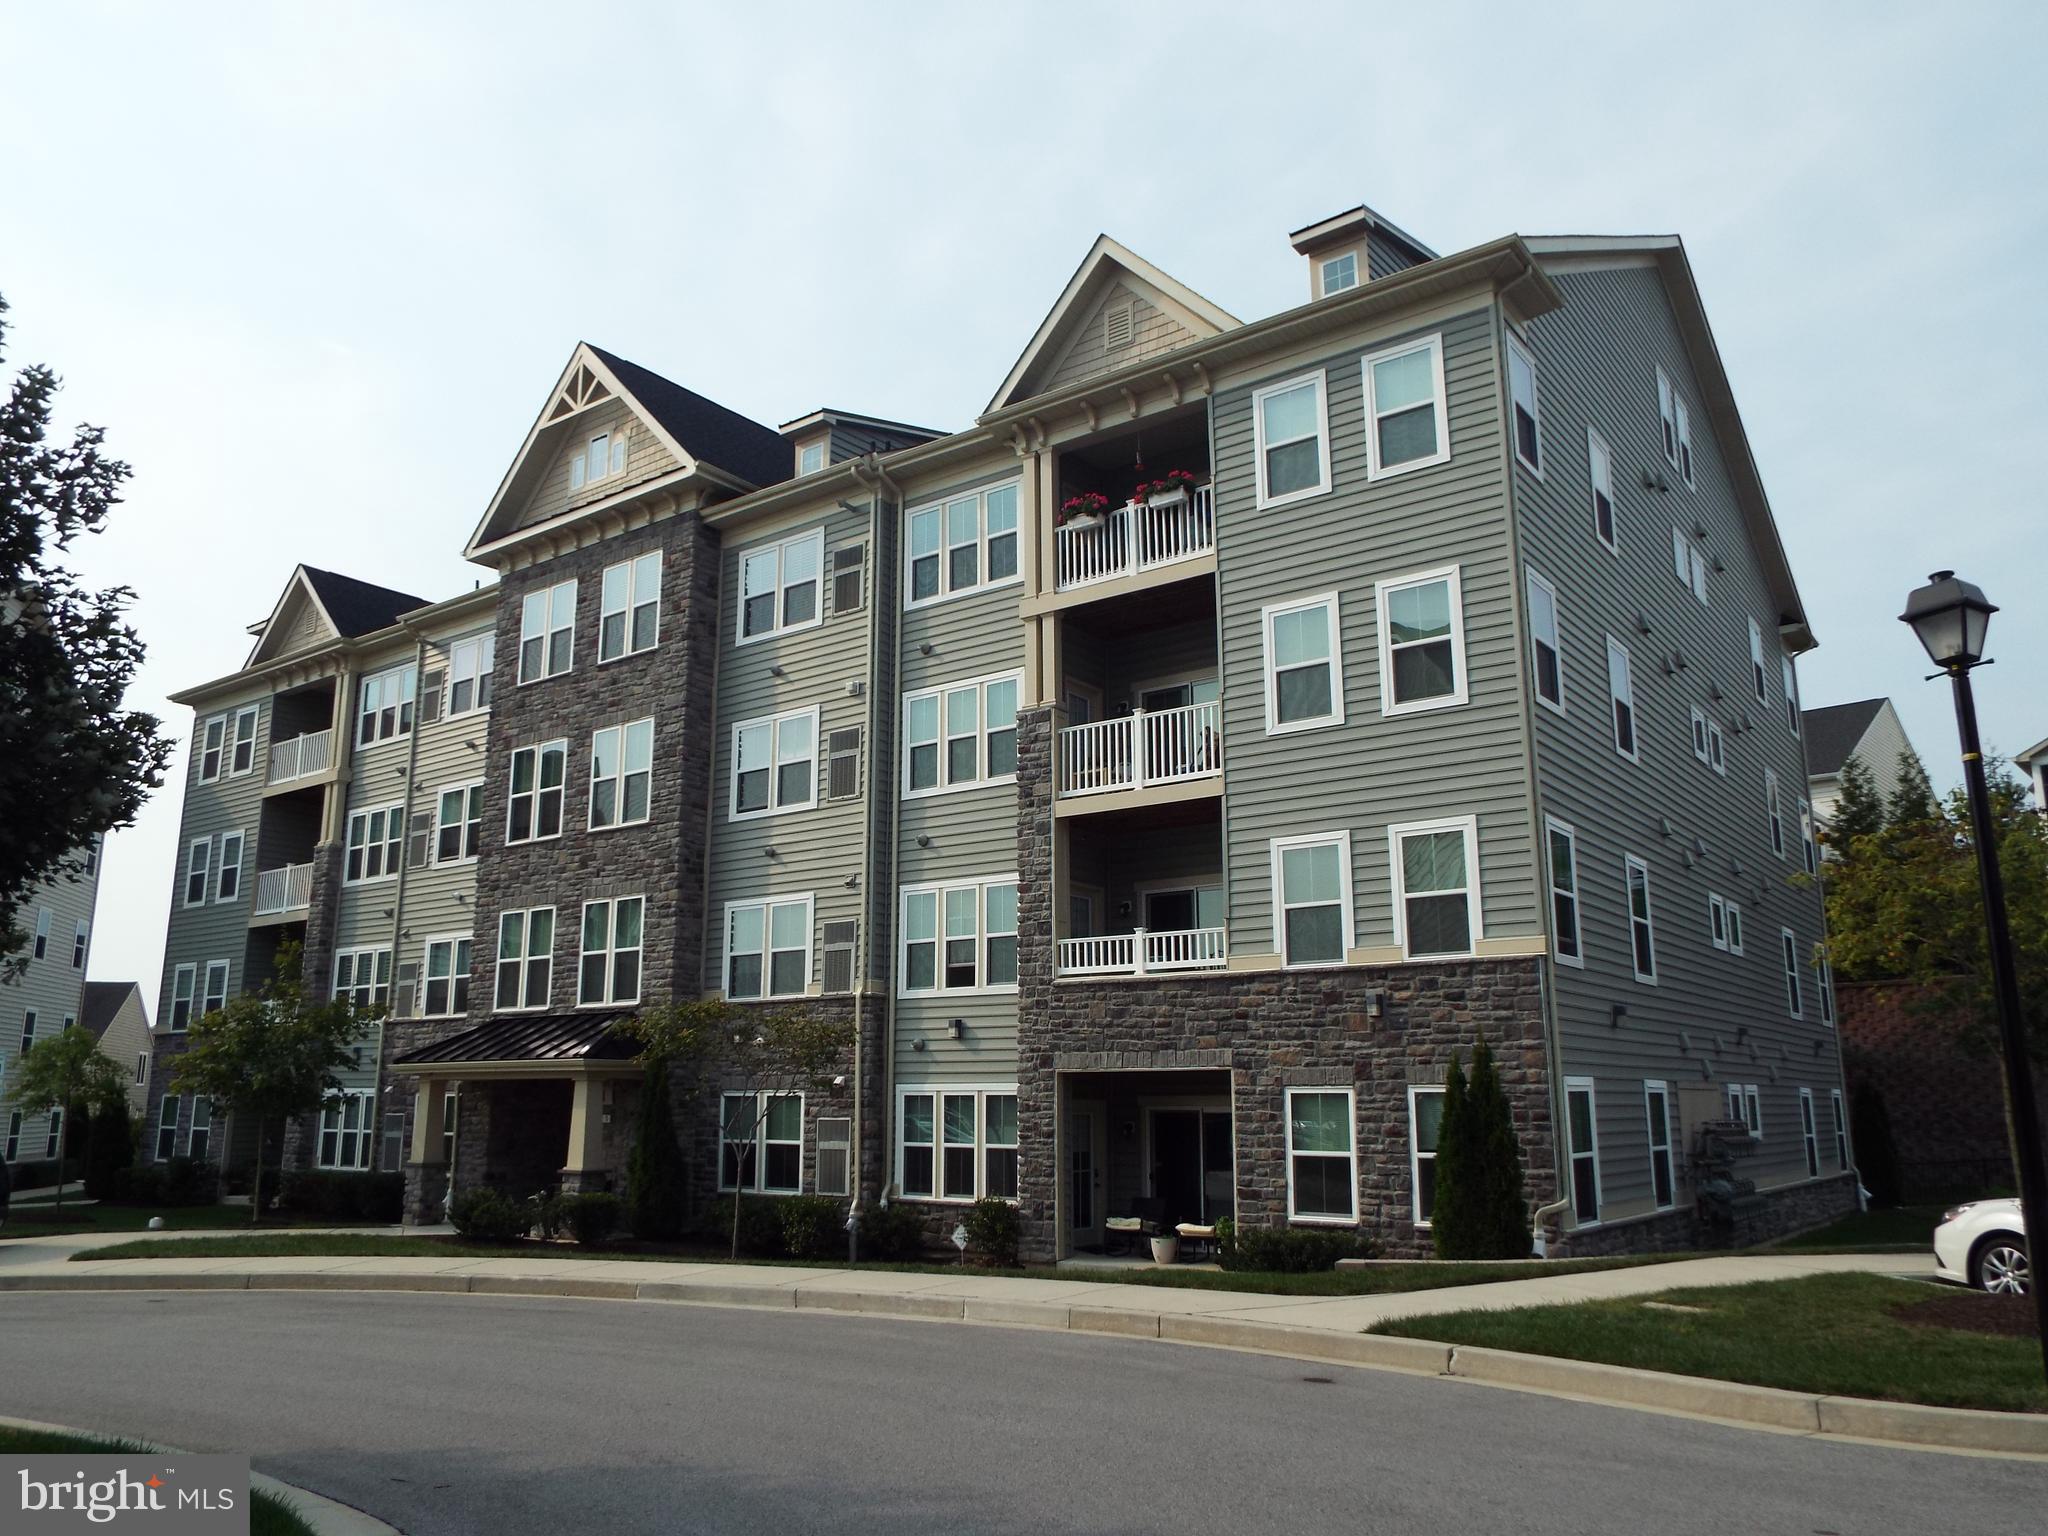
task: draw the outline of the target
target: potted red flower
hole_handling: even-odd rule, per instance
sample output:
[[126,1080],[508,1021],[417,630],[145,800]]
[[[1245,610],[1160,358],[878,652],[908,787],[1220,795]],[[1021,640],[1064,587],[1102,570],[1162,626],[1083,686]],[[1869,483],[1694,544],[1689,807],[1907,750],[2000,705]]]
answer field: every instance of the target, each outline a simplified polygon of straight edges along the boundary
[[1058,526],[1080,529],[1093,528],[1101,524],[1110,506],[1107,496],[1094,492],[1087,492],[1070,497],[1060,505]]
[[1155,507],[1179,502],[1191,498],[1197,486],[1196,475],[1183,469],[1175,469],[1167,472],[1163,477],[1139,485],[1134,491],[1133,499]]

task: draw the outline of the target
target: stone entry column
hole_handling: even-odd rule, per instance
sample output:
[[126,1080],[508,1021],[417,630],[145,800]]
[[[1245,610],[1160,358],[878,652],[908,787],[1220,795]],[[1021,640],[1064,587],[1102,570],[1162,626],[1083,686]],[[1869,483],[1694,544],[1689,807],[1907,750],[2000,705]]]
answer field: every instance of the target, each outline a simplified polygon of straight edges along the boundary
[[420,1078],[415,1093],[412,1146],[406,1167],[403,1219],[408,1226],[440,1223],[448,1191],[449,1172],[444,1155],[444,1100],[448,1085],[444,1080]]

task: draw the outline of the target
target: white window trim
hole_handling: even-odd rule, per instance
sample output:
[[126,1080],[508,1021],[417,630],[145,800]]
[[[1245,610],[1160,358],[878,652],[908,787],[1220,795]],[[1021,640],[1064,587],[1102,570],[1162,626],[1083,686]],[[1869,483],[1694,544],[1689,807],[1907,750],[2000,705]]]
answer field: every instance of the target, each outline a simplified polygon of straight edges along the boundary
[[1803,985],[1800,976],[1799,940],[1795,931],[1789,927],[1781,927],[1781,961],[1784,972],[1785,998],[1788,1017],[1793,1020],[1804,1020]]
[[[1411,1083],[1407,1088],[1409,1164],[1411,1180],[1411,1213],[1414,1226],[1419,1230],[1433,1230],[1433,1221],[1424,1217],[1421,1206],[1419,1169],[1423,1156],[1419,1150],[1417,1106],[1418,1099],[1423,1096],[1441,1097],[1447,1091],[1443,1086]],[[1433,1152],[1427,1155],[1433,1163],[1437,1153]]]
[[[1645,1079],[1644,1086],[1646,1141],[1650,1173],[1650,1193],[1654,1208],[1660,1212],[1676,1209],[1679,1168],[1672,1123],[1672,1096],[1667,1080]],[[1672,1199],[1660,1203],[1656,1198],[1655,1169],[1657,1152],[1661,1149],[1656,1141],[1648,1138],[1652,1124],[1649,1112],[1649,1103],[1652,1098],[1662,1099],[1664,1107],[1665,1138],[1662,1147],[1668,1165]]]
[[[405,803],[396,802],[384,806],[370,805],[349,812],[345,821],[342,850],[343,884],[348,887],[374,885],[396,880],[403,862],[408,829]],[[366,854],[374,846],[388,854],[394,841],[398,846],[397,855],[385,859],[386,866],[380,874],[350,878],[347,873],[348,852],[353,845],[352,828],[359,819],[365,825],[365,839],[362,846]],[[386,816],[384,837],[372,840],[369,831],[371,817],[381,811]]]
[[[1345,292],[1362,285],[1367,280],[1365,255],[1360,247],[1353,247],[1319,256],[1316,260],[1317,297],[1327,297],[1335,293]],[[1351,263],[1351,281],[1332,287],[1329,282],[1330,268],[1344,262],[1348,257]]]
[[1725,778],[1727,774],[1727,759],[1724,734],[1719,722],[1709,716],[1707,723],[1709,754],[1709,765],[1716,774]]
[[[1529,630],[1531,677],[1531,693],[1539,705],[1562,717],[1568,715],[1562,636],[1562,604],[1557,585],[1531,565],[1525,565],[1525,578],[1528,590],[1524,595],[1530,612]],[[1558,699],[1553,702],[1541,692],[1537,645],[1540,638],[1535,629],[1533,591],[1539,588],[1550,598],[1554,629],[1551,641],[1557,668]]]
[[[1340,598],[1335,590],[1308,597],[1265,605],[1261,610],[1265,712],[1265,732],[1269,737],[1342,725],[1345,719]],[[1318,607],[1327,608],[1330,654],[1329,659],[1332,714],[1291,722],[1281,722],[1278,717],[1278,691],[1274,644],[1274,627],[1276,619]]]
[[[590,776],[586,785],[586,832],[607,832],[644,825],[651,821],[654,783],[654,716],[647,717],[596,728],[592,731],[590,753]],[[627,732],[640,724],[648,727],[649,749],[647,773],[648,782],[645,813],[630,819],[624,815],[626,781],[631,774],[627,761]],[[594,820],[598,784],[596,738],[606,731],[615,731],[618,736],[618,773],[613,776],[615,819],[599,827]]]
[[[243,777],[255,773],[260,763],[260,711],[258,706],[250,705],[233,710],[231,726],[225,739],[224,778]],[[250,765],[245,768],[236,769],[233,765],[235,750],[239,743],[241,722],[246,718],[252,722],[249,739],[251,748]]]
[[1689,715],[1691,728],[1689,742],[1692,753],[1702,765],[1711,767],[1711,749],[1707,715],[1701,707],[1695,705],[1690,708]]
[[[626,893],[618,896],[591,899],[582,903],[578,913],[575,1006],[580,1009],[615,1008],[640,1003],[646,972],[647,907],[643,893]],[[614,997],[616,961],[623,948],[617,944],[619,903],[631,901],[640,902],[640,943],[629,948],[638,956],[635,993],[629,998]],[[602,998],[591,1002],[582,1000],[582,981],[583,961],[591,952],[582,947],[588,909],[599,904],[607,907],[606,947],[601,951],[605,959]]]
[[[720,995],[728,1000],[742,1002],[761,1002],[801,998],[809,995],[816,957],[816,912],[814,892],[801,892],[728,902],[724,905],[721,950]],[[774,907],[801,905],[804,909],[803,986],[796,992],[777,992],[772,990],[772,959],[774,954],[772,920]],[[732,917],[735,910],[761,908],[762,933],[761,966],[762,992],[750,997],[736,997],[730,991],[732,948]]]
[[[569,754],[567,738],[561,738],[514,748],[508,755],[504,771],[507,775],[507,796],[504,841],[507,846],[524,846],[533,842],[559,840],[568,823],[566,798],[568,781]],[[541,782],[541,768],[546,752],[560,747],[563,760],[563,780],[555,790],[562,798],[562,809],[556,834],[542,834],[537,831],[541,797],[544,792]],[[519,793],[513,789],[516,756],[530,750],[534,755],[534,788],[527,794],[532,803],[531,830],[525,837],[515,838],[512,834],[512,803]]]
[[[1288,1219],[1290,1223],[1306,1225],[1353,1227],[1359,1224],[1357,1110],[1355,1089],[1347,1085],[1301,1085],[1284,1088],[1283,1110]],[[1298,1210],[1295,1187],[1292,1100],[1300,1094],[1340,1094],[1347,1102],[1348,1157],[1351,1214],[1303,1213]],[[1309,1156],[1329,1157],[1329,1153],[1304,1153]]]
[[1831,959],[1823,947],[1816,955],[1814,961],[1816,997],[1819,1004],[1820,1021],[1824,1027],[1833,1030],[1837,1025],[1836,1001],[1833,982]]
[[1810,1179],[1821,1177],[1821,1161],[1817,1117],[1812,1089],[1803,1086],[1798,1089],[1802,1147]]
[[[460,932],[429,935],[422,941],[420,969],[417,982],[416,997],[417,1016],[423,1019],[449,1019],[465,1017],[470,1008],[468,998],[460,1011],[454,1008],[456,982],[459,977],[467,987],[473,971],[474,953],[474,939],[471,933]],[[430,981],[430,956],[436,945],[448,945],[450,953],[450,969],[448,977],[449,1010],[437,1013],[428,1011],[427,998]],[[471,966],[458,969],[459,946],[465,942],[471,946]]]
[[1830,1100],[1832,1116],[1831,1137],[1834,1143],[1838,1169],[1845,1170],[1853,1166],[1853,1151],[1850,1139],[1850,1127],[1843,1094],[1840,1088],[1830,1088]]
[[[1619,539],[1619,507],[1614,491],[1614,457],[1611,445],[1597,429],[1589,425],[1587,430],[1589,489],[1587,512],[1592,519],[1596,542],[1616,558],[1620,558]],[[1609,507],[1610,537],[1600,533],[1595,495],[1602,489],[1593,467],[1603,461],[1606,469],[1605,491]]]
[[1800,713],[1795,661],[1790,654],[1781,651],[1781,681],[1786,709],[1786,720],[1789,734],[1796,740],[1800,735],[1799,717]]
[[[735,722],[729,731],[728,822],[753,821],[818,809],[824,799],[819,787],[823,757],[821,711],[820,705],[769,716],[759,716]],[[785,805],[780,801],[781,772],[780,745],[783,723],[807,718],[811,726],[811,771],[809,776],[810,798],[804,802]],[[740,739],[743,731],[764,726],[769,727],[769,804],[758,810],[743,811],[737,810],[740,772]]]
[[[801,633],[824,624],[827,577],[824,526],[820,525],[801,532],[737,549],[733,647],[755,644],[776,637]],[[776,555],[776,581],[774,589],[774,623],[752,636],[745,632],[745,567],[750,558],[772,552]],[[787,587],[784,577],[787,551],[805,543],[815,546],[816,557],[814,582],[816,592],[812,618],[792,624],[784,623],[784,603]]]
[[[232,986],[232,961],[224,959],[207,961],[200,979],[201,995],[194,1003],[194,1018],[201,1017],[224,1006],[233,995]],[[222,975],[221,990],[216,994],[212,987],[212,978],[217,967]],[[218,1004],[212,1003],[216,995],[220,1000]]]
[[[1624,853],[1624,913],[1633,978],[1639,983],[1654,986],[1659,985],[1656,967],[1656,944],[1654,910],[1654,887],[1646,859],[1632,853]],[[1643,921],[1648,932],[1651,957],[1651,969],[1647,974],[1637,966],[1634,937],[1636,919],[1633,909],[1633,872],[1639,870],[1642,874],[1646,908]]]
[[[219,782],[224,776],[230,760],[230,744],[228,730],[229,717],[225,713],[206,719],[200,726],[194,758],[197,782],[207,784]],[[214,770],[210,775],[206,771],[206,757],[209,752],[218,752]],[[209,737],[217,727],[222,734],[218,747],[209,746]]]
[[[1378,638],[1381,715],[1396,716],[1467,705],[1470,687],[1464,635],[1460,566],[1454,564],[1379,581],[1374,588]],[[1406,702],[1396,702],[1393,697],[1393,647],[1388,620],[1388,596],[1397,590],[1441,582],[1449,583],[1450,638],[1456,686],[1451,694]]]
[[1539,381],[1532,351],[1520,339],[1511,327],[1505,333],[1506,350],[1508,354],[1520,357],[1528,372],[1531,393],[1530,412],[1537,441],[1537,461],[1533,463],[1523,456],[1514,416],[1517,408],[1514,398],[1512,362],[1506,368],[1507,421],[1511,451],[1516,463],[1540,480],[1544,478],[1542,463],[1542,412]]
[[[555,976],[554,952],[559,933],[559,911],[553,906],[500,910],[495,931],[491,975],[493,1012],[536,1012],[546,1010],[550,1004]],[[541,988],[538,1001],[529,1000],[530,965],[533,960],[531,930],[533,916],[542,912],[550,914],[550,939],[548,951],[547,984]],[[508,964],[518,967],[517,995],[522,1000],[512,1006],[498,1002],[498,981],[501,969]],[[519,957],[508,960],[503,953],[504,920],[509,917],[519,918]]]
[[[572,577],[522,594],[521,622],[515,666],[515,686],[523,687],[573,672],[575,648],[575,616],[580,592],[577,579]],[[541,597],[541,627],[538,634],[541,644],[539,669],[534,675],[528,676],[524,664],[526,644],[530,638],[525,628],[526,600],[536,595]],[[564,629],[568,635],[568,652],[562,667],[555,672],[548,669],[551,636]],[[555,595],[567,588],[568,620],[566,626],[552,623]]]
[[1673,395],[1679,456],[1678,463],[1682,480],[1689,489],[1696,488],[1696,463],[1690,435],[1690,412],[1682,395],[1674,388]]
[[1760,706],[1767,704],[1767,677],[1764,662],[1764,650],[1761,626],[1753,617],[1748,620],[1750,645],[1752,690],[1756,701]]
[[[1325,370],[1318,369],[1256,389],[1251,398],[1254,438],[1256,508],[1261,509],[1277,508],[1329,493],[1332,487],[1331,442],[1328,415],[1328,382]],[[1316,388],[1320,479],[1316,483],[1277,497],[1267,494],[1267,452],[1262,403],[1269,397],[1312,383]]]
[[[988,984],[984,979],[987,969],[987,946],[991,933],[988,924],[987,904],[989,888],[1008,885],[1021,887],[1017,874],[1009,873],[903,886],[899,893],[896,985],[898,998],[947,998],[1012,995],[1019,993],[1019,984]],[[975,969],[977,981],[972,988],[945,987],[945,913],[947,893],[972,888],[976,893]],[[928,941],[935,945],[933,980],[931,988],[909,987],[907,908],[911,898],[924,895],[934,896],[934,937]],[[1020,966],[1022,949],[1020,910],[1018,935]]]
[[[212,836],[190,839],[186,846],[186,855],[181,877],[180,906],[187,908],[203,906],[208,903],[208,891],[213,888]],[[194,872],[192,854],[195,849],[205,849],[204,866],[196,872],[200,875],[200,895],[196,900],[191,897],[191,883]],[[46,937],[40,931],[38,937]]]
[[[718,1096],[718,1192],[778,1195],[800,1195],[805,1187],[803,1167],[808,1125],[806,1094],[800,1089],[762,1089],[750,1093],[745,1090],[721,1090]],[[773,1099],[796,1099],[798,1108],[798,1180],[795,1186],[767,1185],[765,1181],[766,1152],[770,1141],[767,1135],[767,1104]],[[726,1101],[751,1097],[754,1101],[753,1144],[748,1163],[750,1181],[744,1185],[728,1182],[725,1177],[724,1154],[726,1147],[740,1145],[726,1134]],[[778,1137],[777,1144],[788,1144]]]
[[1717,893],[1709,892],[1708,900],[1710,945],[1714,950],[1725,952],[1729,949],[1725,899]]
[[491,677],[495,689],[495,632],[486,630],[454,640],[447,645],[444,658],[443,719],[465,718],[476,713],[489,713],[490,703],[475,702],[460,711],[453,707],[453,691],[457,681],[457,657],[465,651],[474,651],[474,669],[467,676],[472,685],[472,701],[481,698],[483,679]]
[[1783,800],[1777,775],[1774,769],[1766,768],[1763,773],[1766,805],[1767,837],[1774,855],[1781,861],[1787,861],[1789,840],[1784,821]]
[[1724,906],[1728,916],[1728,953],[1739,957],[1744,955],[1742,936],[1742,911],[1738,903],[1731,899],[1724,899]]
[[[1606,638],[1610,701],[1608,733],[1616,753],[1632,763],[1640,762],[1641,724],[1634,697],[1632,658],[1627,645],[1609,633]],[[1629,712],[1631,743],[1626,749],[1621,744],[1618,718],[1615,708],[1616,704],[1626,704]],[[1626,698],[1614,692],[1614,659],[1617,655],[1621,658],[1623,679],[1627,686]]]
[[[1451,453],[1442,334],[1436,333],[1367,354],[1361,359],[1368,482],[1377,482],[1451,461]],[[1433,389],[1432,405],[1438,448],[1433,454],[1387,467],[1380,463],[1379,425],[1373,369],[1377,365],[1420,351],[1431,353]]]
[[[1483,937],[1481,924],[1482,898],[1478,857],[1479,852],[1476,815],[1388,825],[1388,834],[1394,939],[1408,958],[1434,960],[1472,956]],[[1401,845],[1406,837],[1456,831],[1462,835],[1467,881],[1465,896],[1468,920],[1468,933],[1472,947],[1465,951],[1435,953],[1417,957],[1410,952],[1405,922],[1405,873]]]
[[[248,839],[246,829],[234,828],[220,834],[211,877],[215,904],[238,903],[243,900],[248,889],[245,877],[248,860]],[[236,858],[233,866],[236,874],[234,891],[230,894],[221,894],[222,876],[229,867],[226,854],[230,840],[235,844]]]
[[[316,1129],[316,1168],[326,1171],[363,1171],[372,1167],[374,1158],[376,1094],[369,1090],[347,1090],[332,1094],[323,1105]],[[343,1162],[340,1156],[345,1133],[357,1135],[358,1158],[352,1162]],[[328,1127],[326,1121],[329,1114],[334,1115],[335,1159],[326,1159],[324,1147]],[[343,1131],[348,1101],[358,1101],[358,1123],[354,1132]]]
[[[1555,817],[1545,816],[1544,862],[1546,889],[1550,897],[1549,918],[1552,931],[1552,954],[1556,963],[1583,969],[1585,961],[1582,883],[1580,877],[1580,862],[1574,826]],[[1571,846],[1573,882],[1569,892],[1572,902],[1575,955],[1565,955],[1559,945],[1556,929],[1556,897],[1563,888],[1558,885],[1551,845],[1552,833],[1562,834]]]
[[[907,612],[1023,584],[1023,543],[1025,532],[1021,478],[1012,478],[959,491],[907,508],[903,514],[901,544],[901,610]],[[989,496],[1006,488],[1017,489],[1018,526],[1012,531],[1018,540],[1018,568],[1016,574],[992,580],[987,577],[989,536],[987,509]],[[952,588],[949,552],[955,546],[948,543],[946,507],[971,496],[977,498],[977,581],[968,587]],[[939,518],[939,587],[931,597],[912,598],[912,572],[914,561],[910,536],[911,520],[929,512]]]
[[[1348,951],[1356,946],[1351,833],[1347,830],[1272,838],[1269,843],[1269,876],[1271,884],[1274,951],[1280,956],[1283,967],[1289,969],[1326,969],[1347,964]],[[1320,846],[1335,843],[1339,851],[1340,893],[1342,928],[1342,947],[1347,954],[1330,961],[1291,962],[1287,959],[1285,914],[1286,907],[1283,872],[1283,853],[1292,848]]]
[[456,824],[464,830],[457,847],[467,840],[468,802],[470,792],[484,790],[484,780],[478,779],[438,787],[434,790],[429,864],[435,867],[450,867],[477,863],[482,845],[482,819],[480,806],[477,821],[477,852],[444,859],[440,856],[440,836],[443,824],[440,819],[443,800],[450,794],[461,794],[464,818]]
[[[917,799],[1011,785],[1017,780],[1015,772],[990,777],[985,772],[988,761],[988,692],[991,686],[1014,681],[1020,710],[1023,702],[1023,672],[1013,671],[966,679],[905,692],[900,696],[898,722],[901,798]],[[977,767],[980,777],[955,783],[945,782],[948,737],[945,713],[945,695],[972,687],[979,690],[977,705]],[[932,696],[938,700],[939,733],[937,742],[940,783],[924,788],[911,788],[911,744],[907,735],[910,703]]]
[[1668,374],[1661,365],[1655,369],[1658,405],[1660,454],[1674,471],[1679,465],[1677,444],[1676,391]]
[[[597,665],[603,666],[657,649],[660,641],[661,626],[663,567],[662,551],[657,547],[606,567],[599,576],[599,607],[597,641]],[[646,603],[638,589],[638,570],[641,562],[650,556],[655,560],[654,586],[655,630],[653,638],[644,646],[633,646],[632,620],[635,610]],[[604,579],[613,570],[625,568],[625,603],[622,611],[605,608]],[[616,610],[623,618],[621,649],[618,654],[610,657],[604,656],[603,631],[605,620]]]
[[[196,1014],[198,995],[197,963],[183,963],[174,967],[170,1006],[168,1012],[167,1027],[170,1033],[182,1034],[186,1032]],[[186,1007],[186,1023],[181,1025],[176,1022],[181,986]]]
[[1764,1130],[1761,1115],[1761,1097],[1759,1084],[1744,1084],[1743,1089],[1745,1112],[1745,1120],[1753,1140],[1760,1141],[1764,1139]]
[[[1019,1097],[1016,1083],[920,1083],[898,1084],[893,1135],[892,1181],[897,1191],[903,1190],[904,1140],[904,1100],[911,1096],[930,1097],[933,1101],[932,1142],[932,1190],[930,1194],[899,1194],[896,1198],[921,1204],[965,1206],[972,1204],[986,1186],[988,1140],[986,1102],[989,1097]],[[943,1194],[944,1098],[974,1096],[977,1110],[975,1153],[975,1197],[949,1196]],[[1019,1152],[1022,1165],[1022,1133],[1020,1100]]]
[[[364,674],[357,682],[356,708],[353,723],[355,750],[366,750],[408,738],[418,724],[419,678],[415,662],[404,662]],[[365,719],[373,720],[384,710],[383,689],[387,680],[398,679],[398,695],[392,707],[395,712],[393,729],[388,735],[377,732],[366,739],[363,733]],[[365,707],[372,684],[377,686],[379,701],[374,711]],[[413,683],[412,698],[408,700],[404,693],[404,681],[409,675]]]
[[[350,946],[336,950],[331,959],[330,998],[354,997],[364,990],[370,992],[370,1006],[388,1001],[392,974],[392,950],[387,946]],[[364,960],[369,964],[370,983],[366,989],[360,982],[358,972]],[[344,987],[340,978],[342,959],[349,960],[350,982]],[[378,976],[380,957],[385,980],[379,982]],[[381,990],[385,995],[380,999],[376,994]]]
[[[1605,1205],[1599,1145],[1597,1094],[1594,1078],[1587,1076],[1569,1076],[1564,1079],[1566,1112],[1564,1125],[1568,1172],[1567,1193],[1575,1231],[1590,1230],[1602,1225]],[[1580,1156],[1590,1157],[1593,1174],[1595,1214],[1592,1220],[1582,1220],[1577,1217],[1575,1163]],[[1583,1090],[1588,1100],[1588,1126],[1591,1146],[1582,1153],[1571,1145],[1570,1095]]]

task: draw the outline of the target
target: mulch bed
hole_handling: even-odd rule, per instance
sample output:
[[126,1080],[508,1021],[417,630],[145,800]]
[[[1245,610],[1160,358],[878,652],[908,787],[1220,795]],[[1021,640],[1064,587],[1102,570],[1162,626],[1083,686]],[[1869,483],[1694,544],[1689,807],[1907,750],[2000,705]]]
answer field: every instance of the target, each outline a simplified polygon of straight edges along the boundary
[[2021,1338],[2039,1337],[2034,1301],[2030,1296],[1998,1295],[1959,1290],[1955,1293],[1891,1307],[1891,1315],[1906,1324]]

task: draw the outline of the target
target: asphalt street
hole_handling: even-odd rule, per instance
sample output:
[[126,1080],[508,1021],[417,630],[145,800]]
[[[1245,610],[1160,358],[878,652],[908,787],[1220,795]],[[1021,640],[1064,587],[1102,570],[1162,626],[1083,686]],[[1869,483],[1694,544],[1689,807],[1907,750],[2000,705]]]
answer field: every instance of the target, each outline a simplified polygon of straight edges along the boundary
[[556,1536],[577,1532],[1262,1531],[1581,1533],[1838,1536],[1941,1531],[2038,1536],[2048,1504],[2048,1465],[1856,1445],[1732,1428],[1454,1382],[1174,1345],[968,1325],[634,1303],[333,1293],[16,1294],[0,1314],[0,1413],[150,1438],[194,1450],[249,1451],[259,1469],[376,1514],[414,1536]]

